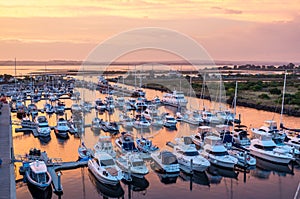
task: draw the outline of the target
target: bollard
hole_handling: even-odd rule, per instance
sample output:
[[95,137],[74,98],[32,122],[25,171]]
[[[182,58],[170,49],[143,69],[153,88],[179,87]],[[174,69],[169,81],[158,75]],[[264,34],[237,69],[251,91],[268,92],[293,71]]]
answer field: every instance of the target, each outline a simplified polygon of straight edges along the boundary
[[191,159],[190,162],[190,173],[193,174],[193,159]]
[[244,166],[248,165],[247,164],[247,151],[245,151],[244,154]]
[[61,184],[61,172],[58,172],[58,190],[56,191],[60,191],[58,192],[62,191]]

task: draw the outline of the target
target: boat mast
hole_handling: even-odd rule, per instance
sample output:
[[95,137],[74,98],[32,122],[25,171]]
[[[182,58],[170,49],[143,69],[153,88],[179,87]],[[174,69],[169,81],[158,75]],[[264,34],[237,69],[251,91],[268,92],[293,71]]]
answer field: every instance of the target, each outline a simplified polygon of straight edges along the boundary
[[283,88],[282,99],[281,109],[280,120],[280,126],[283,124],[282,121],[284,106],[284,101],[285,93],[286,85],[286,81],[287,71],[285,71],[284,82]]
[[237,98],[237,94],[238,82],[236,81],[235,93],[234,98],[234,117],[236,114],[236,106]]

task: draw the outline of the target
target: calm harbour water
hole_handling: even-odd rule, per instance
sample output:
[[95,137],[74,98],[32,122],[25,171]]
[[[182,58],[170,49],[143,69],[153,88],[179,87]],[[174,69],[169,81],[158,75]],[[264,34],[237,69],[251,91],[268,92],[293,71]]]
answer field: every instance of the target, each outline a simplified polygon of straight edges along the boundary
[[[73,170],[68,170],[62,171],[62,178],[63,194],[60,198],[101,198],[120,197],[137,199],[140,198],[230,198],[268,198],[272,199],[281,198],[283,199],[294,198],[300,178],[300,166],[296,164],[293,170],[291,165],[287,166],[281,166],[258,160],[256,168],[245,172],[241,170],[232,171],[219,168],[212,167],[203,173],[196,173],[192,178],[186,174],[182,173],[177,177],[162,176],[151,169],[150,162],[147,162],[150,173],[145,176],[146,180],[128,185],[122,182],[121,187],[112,189],[101,184],[97,183],[86,167]],[[23,154],[28,153],[29,149],[35,147],[47,152],[48,156],[61,158],[65,161],[74,161],[78,159],[77,150],[81,140],[71,135],[69,140],[64,141],[58,140],[52,131],[51,136],[51,141],[45,144],[31,134],[15,133],[14,130],[17,126],[13,125],[13,141],[15,154]],[[165,143],[183,135],[191,134],[196,132],[196,128],[190,125],[183,123],[177,123],[177,130],[153,129],[149,132],[141,132],[133,131],[135,135],[142,134],[146,136],[152,136],[153,143],[157,145],[161,148],[166,148]],[[237,113],[241,114],[242,123],[250,127],[260,127],[264,120],[271,119],[279,121],[279,114],[242,107],[237,107]],[[17,181],[17,197],[22,199],[33,198],[36,192],[31,193],[25,182]],[[95,133],[89,128],[85,128],[82,138],[87,146],[92,148],[98,139],[99,134]],[[300,118],[284,116],[284,122],[286,126],[298,128],[300,123]],[[146,89],[146,96],[151,99],[155,96],[162,96],[162,92]],[[106,120],[117,120],[118,110],[112,116],[105,114],[99,116]],[[94,110],[85,116],[85,122],[89,124],[95,115]],[[90,99],[97,97],[105,97],[98,92],[91,94],[87,93],[85,98]],[[49,125],[54,127],[56,120],[55,114],[49,120]],[[161,106],[160,111],[163,112],[172,110]],[[59,198],[56,194],[52,193],[49,198]],[[69,108],[72,102],[66,99],[66,104]],[[12,113],[12,120],[17,121],[16,115]],[[17,180],[22,178],[16,169]],[[40,101],[37,106],[42,107],[44,102]],[[68,118],[72,114],[67,111]],[[100,131],[100,135],[105,134]]]

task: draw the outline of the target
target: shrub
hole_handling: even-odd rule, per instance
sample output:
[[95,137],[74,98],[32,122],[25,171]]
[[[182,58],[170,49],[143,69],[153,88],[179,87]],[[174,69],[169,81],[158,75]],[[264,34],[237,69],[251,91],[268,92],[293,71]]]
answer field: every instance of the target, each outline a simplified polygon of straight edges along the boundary
[[281,90],[277,88],[273,88],[269,90],[270,94],[276,95],[280,95],[281,94]]
[[267,94],[263,93],[264,94],[260,94],[258,97],[258,98],[263,99],[270,99],[270,98]]

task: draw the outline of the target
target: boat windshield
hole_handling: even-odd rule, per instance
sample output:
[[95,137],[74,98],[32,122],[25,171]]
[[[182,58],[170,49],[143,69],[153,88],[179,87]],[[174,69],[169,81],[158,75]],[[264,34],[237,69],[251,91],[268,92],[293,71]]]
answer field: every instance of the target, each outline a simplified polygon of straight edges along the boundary
[[273,139],[273,141],[274,141],[276,145],[286,145],[284,144],[282,139]]
[[102,167],[103,166],[110,166],[115,164],[113,160],[114,159],[105,159],[107,160],[101,160],[100,162]]
[[132,162],[132,164],[134,167],[143,166],[144,164],[144,162],[142,161],[136,161]]
[[200,154],[196,151],[187,151],[189,152],[184,152],[184,155],[187,156],[197,156]]
[[216,152],[210,151],[209,153],[216,156],[223,156],[228,155],[228,152],[226,151],[220,152]]

